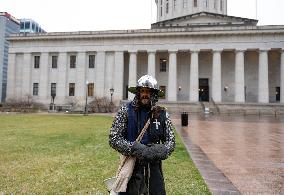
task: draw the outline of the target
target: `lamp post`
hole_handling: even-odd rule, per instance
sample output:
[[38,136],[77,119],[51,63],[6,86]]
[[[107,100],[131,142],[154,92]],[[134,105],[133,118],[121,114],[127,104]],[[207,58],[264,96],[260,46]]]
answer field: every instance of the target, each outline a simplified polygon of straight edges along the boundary
[[113,92],[114,94],[114,89],[112,87],[110,90],[111,100],[110,104],[112,105],[113,104],[112,100]]
[[88,113],[88,101],[87,103],[88,99],[88,86],[89,82],[87,80],[86,82],[86,91],[85,104],[85,110],[84,115],[86,115],[87,117]]

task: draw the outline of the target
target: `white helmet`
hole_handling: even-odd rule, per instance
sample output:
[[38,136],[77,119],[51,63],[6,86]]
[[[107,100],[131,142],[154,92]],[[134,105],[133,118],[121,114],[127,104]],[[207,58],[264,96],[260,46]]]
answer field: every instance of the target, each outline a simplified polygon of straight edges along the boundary
[[128,91],[135,94],[137,93],[137,89],[143,87],[147,88],[152,89],[158,92],[158,96],[163,96],[164,94],[164,92],[160,90],[159,90],[157,82],[157,80],[153,77],[149,75],[145,75],[141,77],[138,81],[136,87],[129,87]]

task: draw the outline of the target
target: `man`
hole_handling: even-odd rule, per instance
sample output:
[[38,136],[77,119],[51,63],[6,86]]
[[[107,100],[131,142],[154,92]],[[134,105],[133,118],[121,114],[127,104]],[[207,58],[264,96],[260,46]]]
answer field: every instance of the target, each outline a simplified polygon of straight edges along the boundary
[[[156,105],[158,98],[163,93],[158,88],[156,79],[148,75],[144,75],[139,79],[136,87],[132,87],[128,90],[135,94],[133,101],[125,105],[121,106],[117,114],[110,130],[109,141],[110,146],[119,152],[124,155],[128,155],[137,157],[136,162],[132,176],[127,185],[127,192],[119,192],[120,195],[148,194],[153,195],[166,195],[161,161],[166,159],[173,151],[175,146],[175,140],[172,123],[166,110],[162,107]],[[145,124],[149,118],[151,122],[140,143],[134,141],[135,140],[145,125]]]

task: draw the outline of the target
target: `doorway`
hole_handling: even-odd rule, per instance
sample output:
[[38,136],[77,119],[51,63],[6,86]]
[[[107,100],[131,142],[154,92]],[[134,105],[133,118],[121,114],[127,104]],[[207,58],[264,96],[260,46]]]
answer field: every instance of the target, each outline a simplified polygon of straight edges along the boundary
[[199,81],[199,101],[203,101],[208,102],[209,100],[209,79],[207,78],[200,78]]
[[280,101],[280,87],[276,87],[276,101]]

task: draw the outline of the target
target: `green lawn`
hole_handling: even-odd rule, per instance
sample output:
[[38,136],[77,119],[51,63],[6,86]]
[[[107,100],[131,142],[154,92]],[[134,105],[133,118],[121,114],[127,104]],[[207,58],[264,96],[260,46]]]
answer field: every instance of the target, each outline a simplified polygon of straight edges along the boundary
[[[116,171],[118,163],[118,154],[108,146],[108,137],[109,129],[113,120],[112,117],[100,116],[57,115],[42,115],[30,114],[28,115],[0,115],[0,194],[90,194],[107,194],[102,181],[105,179],[114,175]],[[205,184],[198,171],[193,164],[178,136],[177,137],[177,145],[175,151],[171,157],[164,162],[164,171],[167,190],[168,194],[210,194]]]

